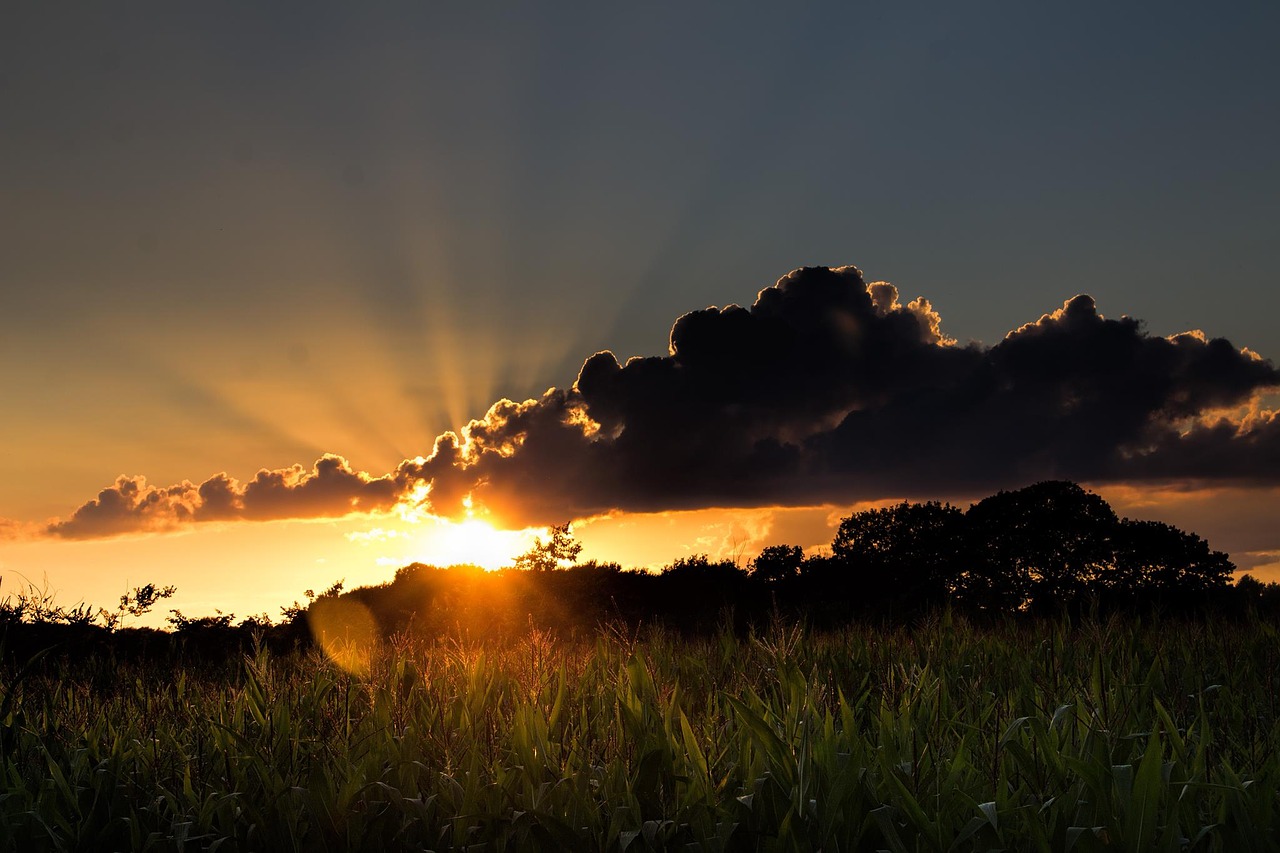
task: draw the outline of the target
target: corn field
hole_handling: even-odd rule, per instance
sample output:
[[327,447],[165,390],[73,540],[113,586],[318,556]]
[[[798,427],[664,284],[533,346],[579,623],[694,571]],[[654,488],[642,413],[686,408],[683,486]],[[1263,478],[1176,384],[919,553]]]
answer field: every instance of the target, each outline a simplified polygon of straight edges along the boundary
[[7,663],[0,698],[0,840],[10,850],[301,851],[357,850],[722,851],[1263,851],[1280,849],[1280,635],[1268,623],[1137,624],[1134,620],[978,627],[941,617],[907,628],[810,632],[782,621],[748,637],[726,631],[693,640],[659,630],[607,630],[586,639],[558,639],[535,630],[503,642],[419,641],[405,635],[337,664],[317,650],[275,656],[263,650],[229,667],[176,664],[168,670],[104,657],[77,663]]

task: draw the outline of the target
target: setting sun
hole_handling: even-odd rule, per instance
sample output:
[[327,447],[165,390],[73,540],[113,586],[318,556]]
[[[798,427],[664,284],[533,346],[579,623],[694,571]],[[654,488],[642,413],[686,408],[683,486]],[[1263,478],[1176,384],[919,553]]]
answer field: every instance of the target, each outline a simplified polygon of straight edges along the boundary
[[1280,850],[1280,218],[1279,3],[802,3],[744,4],[6,3],[0,37],[0,643],[0,852],[80,849],[653,851],[660,850]]
[[416,558],[420,562],[444,566],[469,563],[491,571],[509,566],[517,555],[528,549],[538,530],[505,531],[496,529],[489,523],[478,518],[469,518],[460,522],[437,520],[435,527],[418,538],[421,554]]

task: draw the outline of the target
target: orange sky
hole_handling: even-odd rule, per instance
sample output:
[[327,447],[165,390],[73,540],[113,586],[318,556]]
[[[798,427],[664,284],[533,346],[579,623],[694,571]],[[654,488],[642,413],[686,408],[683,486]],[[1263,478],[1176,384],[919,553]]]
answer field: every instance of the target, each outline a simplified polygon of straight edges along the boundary
[[[175,584],[179,593],[139,624],[161,625],[171,606],[190,616],[232,611],[239,617],[263,613],[278,619],[280,607],[302,599],[304,589],[321,589],[340,579],[349,587],[390,581],[398,567],[417,561],[442,564],[471,560],[494,568],[527,548],[539,531],[496,533],[478,524],[445,522],[429,517],[390,515],[314,521],[241,522],[199,525],[181,533],[132,535],[102,540],[73,541],[41,540],[0,542],[0,576],[8,593],[27,580],[55,591],[64,605],[83,601],[111,607],[122,592],[143,583]],[[577,524],[573,532],[585,544],[581,558],[621,562],[624,566],[658,567],[680,557],[702,554],[746,563],[767,544],[798,544],[813,552],[829,544],[840,519],[854,508],[829,506],[621,514]],[[1280,490],[1226,490],[1187,492],[1112,487],[1097,489],[1121,516],[1162,520],[1201,534],[1216,549],[1229,549],[1238,566],[1267,581],[1280,581],[1280,552],[1266,549],[1274,540],[1262,532],[1273,522]]]
[[[1177,419],[1261,388],[1241,347],[1280,357],[1277,121],[1273,9],[1192,5],[1166,16],[1113,4],[1084,9],[1026,4],[1014,15],[941,3],[931,10],[834,4],[727,15],[712,6],[488,9],[481,4],[312,8],[175,4],[143,12],[34,3],[7,10],[0,42],[0,322],[0,595],[21,583],[48,584],[64,602],[109,605],[138,583],[177,584],[173,605],[190,614],[276,612],[310,588],[383,582],[408,561],[500,560],[526,548],[535,531],[497,536],[391,512],[343,517],[347,503],[293,513],[323,520],[187,521],[201,483],[230,488],[338,453],[358,475],[384,481],[494,404],[572,387],[586,359],[608,348],[618,361],[595,360],[593,406],[632,442],[602,468],[585,440],[558,484],[548,483],[564,453],[551,416],[534,467],[429,471],[442,500],[486,486],[510,503],[558,485],[537,521],[552,524],[578,484],[595,498],[583,511],[762,502],[821,503],[840,490],[735,493],[733,453],[699,483],[659,488],[737,438],[748,448],[833,451],[809,469],[891,500],[911,477],[878,462],[916,464],[916,498],[968,503],[987,494],[938,494],[921,474],[958,459],[951,483],[973,483],[993,458],[1013,480],[1042,461],[1077,464],[1113,423],[1125,452],[1167,443],[1139,479],[1164,483],[1170,461],[1201,465],[1189,475],[1235,485],[1212,490],[1095,485],[1121,515],[1164,520],[1199,534],[1264,579],[1280,579],[1279,477],[1280,422],[1181,454]],[[585,557],[651,567],[697,552],[744,561],[768,543],[822,547],[850,505],[620,514],[579,523]],[[745,305],[790,269],[851,264],[892,282],[833,345],[806,359],[732,338],[744,316],[702,307]],[[959,363],[969,343],[993,348],[1023,324],[1090,327],[1111,317],[1101,336],[1038,349],[1003,375],[1016,390],[955,432],[945,414],[983,369],[943,368],[935,344]],[[126,535],[60,540],[45,534],[123,478],[145,477],[168,512],[142,517]],[[703,359],[704,377],[678,394],[634,374],[610,387],[631,356],[672,356],[672,322],[690,312],[685,367]],[[1096,354],[1126,314],[1143,320],[1139,350],[1159,353],[1128,373],[1064,363]],[[676,416],[717,388],[741,388],[774,369],[773,386],[681,420]],[[790,312],[796,339],[812,343],[836,314]],[[640,452],[704,423],[721,432],[669,443],[666,469]],[[1193,328],[1230,340],[1228,358],[1184,337]],[[1129,418],[1110,415],[1158,387],[1169,392]],[[818,434],[887,400],[910,405]],[[590,475],[638,487],[626,503]],[[822,401],[850,377],[867,380],[843,399]],[[386,508],[388,490],[374,482],[366,503]],[[290,515],[264,500],[255,519]],[[1086,429],[1071,420],[1095,393]],[[752,367],[719,378],[717,361]],[[1225,363],[1234,379],[1203,378]]]

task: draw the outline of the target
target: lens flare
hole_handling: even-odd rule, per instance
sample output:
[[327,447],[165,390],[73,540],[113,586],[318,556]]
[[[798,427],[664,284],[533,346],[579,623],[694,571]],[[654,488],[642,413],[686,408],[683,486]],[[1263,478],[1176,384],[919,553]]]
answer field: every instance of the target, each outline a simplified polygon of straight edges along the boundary
[[330,660],[346,671],[360,678],[369,674],[377,638],[377,631],[374,619],[368,608],[357,602],[342,598],[319,598],[308,608],[307,617],[313,638]]

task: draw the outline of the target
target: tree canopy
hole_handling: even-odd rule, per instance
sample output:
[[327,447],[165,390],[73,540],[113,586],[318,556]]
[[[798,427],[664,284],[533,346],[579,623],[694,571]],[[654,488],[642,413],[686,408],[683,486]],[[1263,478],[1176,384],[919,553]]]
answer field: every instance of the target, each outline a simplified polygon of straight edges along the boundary
[[963,513],[947,504],[907,504],[855,513],[841,521],[832,549],[841,569],[888,605],[928,607],[949,598],[955,605],[974,612],[1055,612],[1065,607],[1194,607],[1228,586],[1235,568],[1225,553],[1212,551],[1202,538],[1160,522],[1119,519],[1105,499],[1068,481],[1047,481],[984,498]]
[[570,522],[560,525],[551,527],[546,542],[539,536],[529,550],[515,558],[514,568],[538,571],[550,571],[572,563],[576,560],[582,549],[582,545],[572,538]]

